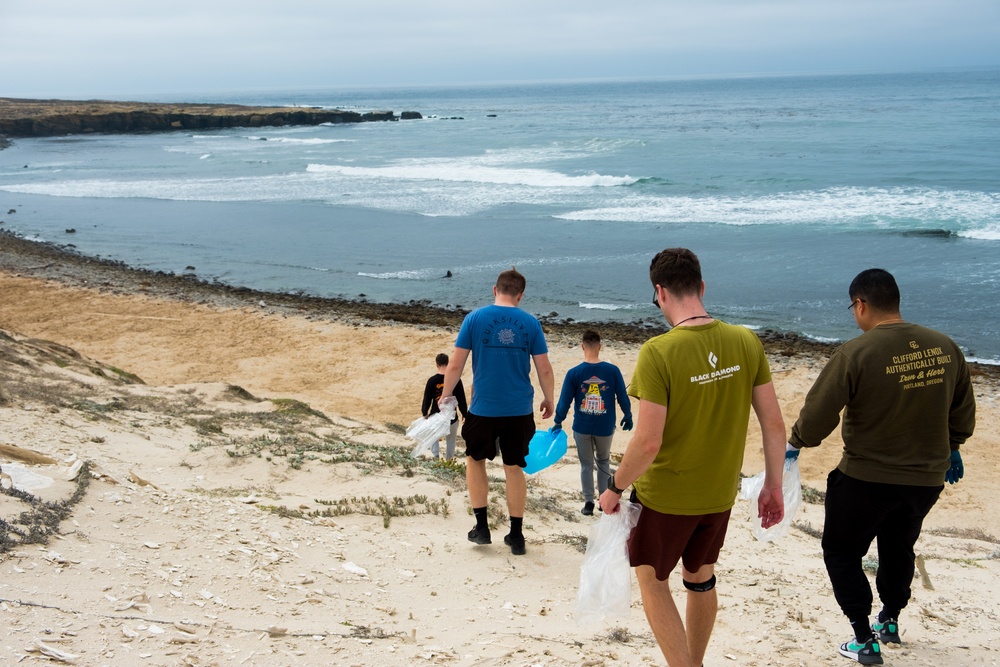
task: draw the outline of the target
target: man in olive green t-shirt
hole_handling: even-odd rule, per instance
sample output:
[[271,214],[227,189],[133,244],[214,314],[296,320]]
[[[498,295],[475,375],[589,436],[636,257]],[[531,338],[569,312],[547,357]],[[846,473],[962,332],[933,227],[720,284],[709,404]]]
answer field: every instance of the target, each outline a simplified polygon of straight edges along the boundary
[[[945,334],[904,321],[900,313],[900,293],[893,275],[882,269],[870,269],[859,273],[849,287],[850,308],[863,334],[838,347],[808,393],[787,447],[793,457],[801,447],[816,447],[837,427],[843,409],[843,457],[828,477],[823,545],[824,559],[836,599],[853,626],[855,637],[840,646],[841,654],[864,664],[883,664],[879,642],[899,643],[898,615],[909,601],[915,566],[914,547],[924,519],[942,491],[945,480],[955,484],[965,473],[959,448],[973,432],[975,424],[975,400],[968,367],[960,348]],[[879,561],[876,584],[883,607],[873,624],[869,625],[873,596],[861,562],[877,538]]]
[[[617,471],[611,475],[599,502],[604,513],[617,513],[622,489],[634,485],[632,500],[643,506],[628,545],[631,565],[635,567],[647,620],[670,667],[701,666],[719,608],[714,570],[737,493],[751,405],[761,425],[765,460],[765,482],[758,501],[758,512],[765,529],[780,522],[784,515],[782,479],[785,430],[764,350],[757,336],[744,327],[723,323],[709,316],[702,301],[705,287],[698,258],[687,248],[671,248],[658,253],[651,263],[650,276],[654,289],[654,304],[658,306],[672,330],[643,344],[628,393],[640,400],[636,429]],[[679,561],[686,591],[686,621],[682,621],[666,580]]]

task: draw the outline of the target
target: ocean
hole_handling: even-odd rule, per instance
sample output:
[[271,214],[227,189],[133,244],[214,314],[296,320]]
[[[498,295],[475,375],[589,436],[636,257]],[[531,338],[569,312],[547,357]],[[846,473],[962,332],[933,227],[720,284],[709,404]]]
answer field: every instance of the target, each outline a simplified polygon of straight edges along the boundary
[[523,307],[536,314],[580,321],[663,322],[651,302],[648,264],[663,247],[688,246],[702,259],[708,312],[729,322],[799,334],[822,341],[842,341],[857,335],[846,289],[858,271],[876,266],[892,271],[901,287],[903,317],[949,333],[974,361],[1000,362],[1000,70],[892,74],[790,76],[341,90],[281,90],[164,97],[140,96],[139,101],[297,105],[359,110],[419,111],[424,119],[394,122],[133,135],[94,135],[17,140],[0,154],[0,219],[8,230],[128,264],[265,290],[469,309],[488,302],[498,272],[515,265],[529,280]]

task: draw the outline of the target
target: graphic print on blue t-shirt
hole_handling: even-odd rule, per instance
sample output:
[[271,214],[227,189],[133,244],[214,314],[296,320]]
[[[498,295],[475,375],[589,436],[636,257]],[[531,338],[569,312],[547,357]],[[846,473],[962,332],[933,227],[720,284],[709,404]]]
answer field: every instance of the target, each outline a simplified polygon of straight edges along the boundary
[[482,342],[485,347],[515,350],[519,352],[528,352],[529,346],[529,332],[517,317],[509,317],[505,314],[494,318],[487,324],[483,332],[483,338]]
[[585,413],[593,415],[603,415],[606,411],[604,400],[601,394],[602,386],[606,384],[604,380],[596,376],[592,376],[581,385],[581,389],[584,395],[579,406],[579,411]]

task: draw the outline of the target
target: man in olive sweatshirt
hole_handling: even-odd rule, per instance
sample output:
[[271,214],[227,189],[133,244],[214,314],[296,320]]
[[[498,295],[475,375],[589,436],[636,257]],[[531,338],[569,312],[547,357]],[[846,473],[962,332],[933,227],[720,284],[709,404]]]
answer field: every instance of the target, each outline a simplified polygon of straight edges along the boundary
[[[855,637],[840,646],[840,653],[863,664],[883,664],[878,641],[900,643],[898,615],[909,601],[914,570],[914,547],[924,519],[937,500],[946,482],[955,483],[965,474],[959,448],[972,435],[975,424],[975,400],[968,367],[961,349],[946,335],[906,321],[900,316],[900,293],[894,277],[883,269],[870,269],[859,273],[849,287],[850,308],[863,334],[838,348],[811,388],[792,431],[786,456],[795,457],[801,447],[816,447],[837,427],[843,409],[843,457],[827,478],[826,514],[822,544],[825,562],[837,602],[852,624]],[[861,562],[876,538],[878,550],[876,585],[883,608],[870,626],[873,595]]]

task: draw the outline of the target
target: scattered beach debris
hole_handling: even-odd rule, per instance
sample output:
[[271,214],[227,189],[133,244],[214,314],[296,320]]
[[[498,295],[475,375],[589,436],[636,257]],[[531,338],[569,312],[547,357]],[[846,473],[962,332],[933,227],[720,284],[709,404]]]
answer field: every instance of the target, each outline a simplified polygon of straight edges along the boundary
[[364,577],[368,577],[368,571],[364,568],[359,566],[352,562],[348,561],[343,564],[342,566],[345,571]]
[[917,555],[915,559],[915,564],[920,574],[922,585],[928,590],[934,590],[934,587],[927,572],[925,562],[923,555]]
[[140,486],[148,486],[159,491],[161,489],[151,482],[143,478],[136,474],[133,470],[129,470],[129,475],[133,482]]
[[4,444],[0,444],[0,455],[20,462],[39,465],[53,465],[59,463],[56,459],[32,450],[13,445]]
[[27,649],[28,652],[37,652],[58,661],[73,664],[80,656],[53,647],[39,640],[35,640],[35,644]]

